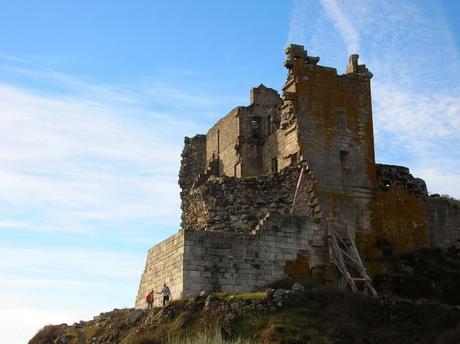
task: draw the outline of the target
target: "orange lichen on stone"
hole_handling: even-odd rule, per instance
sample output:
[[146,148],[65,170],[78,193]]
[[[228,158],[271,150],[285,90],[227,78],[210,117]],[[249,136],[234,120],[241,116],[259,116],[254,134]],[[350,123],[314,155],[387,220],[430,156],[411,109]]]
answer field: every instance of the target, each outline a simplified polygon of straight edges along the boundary
[[377,238],[387,240],[392,246],[395,252],[400,252],[412,250],[429,246],[428,228],[423,201],[415,195],[411,194],[401,186],[393,185],[386,191],[377,191],[374,200],[370,203],[371,219],[371,226]]
[[369,156],[365,158],[367,174],[369,181],[373,187],[377,187],[377,177],[375,159],[374,147],[373,132],[373,124],[372,117],[371,115],[366,124],[366,135],[367,143],[369,146]]
[[337,212],[337,208],[339,204],[349,204],[353,202],[353,198],[348,194],[344,192],[332,192],[320,191],[316,191],[316,195],[317,195],[325,202],[330,213],[335,217]]
[[355,241],[359,252],[362,257],[366,260],[375,260],[383,258],[383,253],[381,249],[377,245],[377,240],[376,236],[374,232],[356,232]]
[[297,278],[302,278],[306,277],[309,273],[310,272],[310,268],[309,264],[308,257],[303,254],[299,253],[296,260],[286,261],[286,263],[284,267],[284,273],[290,277]]

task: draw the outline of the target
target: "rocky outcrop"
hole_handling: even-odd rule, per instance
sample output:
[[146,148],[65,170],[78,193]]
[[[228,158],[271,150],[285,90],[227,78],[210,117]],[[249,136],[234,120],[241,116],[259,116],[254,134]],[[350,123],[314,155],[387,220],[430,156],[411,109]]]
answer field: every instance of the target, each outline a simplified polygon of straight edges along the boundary
[[460,335],[460,309],[423,300],[414,301],[383,297],[376,299],[348,292],[322,288],[310,283],[302,283],[286,280],[278,287],[250,294],[206,294],[190,299],[172,303],[164,307],[146,311],[127,309],[100,314],[92,320],[69,325],[46,326],[28,344],[76,344],[84,343],[105,344],[124,343],[129,344],[164,343],[183,343],[178,338],[195,338],[200,333],[218,330],[220,339],[251,340],[244,343],[366,343],[370,344],[427,343],[444,344],[457,343]]

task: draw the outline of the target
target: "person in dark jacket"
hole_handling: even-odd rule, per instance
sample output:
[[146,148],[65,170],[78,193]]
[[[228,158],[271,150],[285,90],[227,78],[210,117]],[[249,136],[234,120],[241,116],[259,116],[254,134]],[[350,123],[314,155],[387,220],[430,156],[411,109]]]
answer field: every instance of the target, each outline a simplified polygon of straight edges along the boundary
[[171,293],[169,287],[164,282],[164,286],[162,290],[157,294],[162,294],[163,298],[163,305],[164,307],[166,303],[170,301],[171,297]]

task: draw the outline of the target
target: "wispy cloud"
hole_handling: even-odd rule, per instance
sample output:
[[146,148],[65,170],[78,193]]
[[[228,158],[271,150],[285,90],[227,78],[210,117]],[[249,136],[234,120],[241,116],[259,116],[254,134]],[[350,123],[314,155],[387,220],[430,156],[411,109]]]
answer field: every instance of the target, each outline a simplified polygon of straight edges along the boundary
[[[180,208],[177,176],[184,136],[190,136],[203,131],[211,119],[229,108],[230,99],[188,90],[170,78],[195,78],[194,73],[185,71],[169,71],[140,80],[107,84],[90,81],[60,72],[11,56],[0,55],[0,115],[0,241],[3,245],[0,254],[0,321],[3,339],[11,343],[24,343],[44,324],[77,321],[111,308],[132,306],[145,260],[145,250],[159,239],[178,229]],[[20,334],[12,331],[18,323],[21,328]]]
[[[45,86],[52,84],[59,88],[25,88],[10,82],[0,81],[0,168],[0,202],[16,212],[21,209],[19,220],[13,213],[4,213],[0,228],[13,230],[64,231],[79,231],[97,230],[86,225],[85,221],[99,220],[148,219],[158,221],[177,223],[179,215],[179,193],[177,178],[183,136],[192,135],[206,128],[208,117],[197,115],[225,107],[229,99],[189,92],[163,80],[148,77],[138,82],[112,86],[84,81],[69,75],[44,68],[31,68],[32,64],[20,63],[12,64],[4,63],[1,67],[14,75],[41,82]],[[37,213],[41,215],[32,219],[23,218],[28,213]],[[15,58],[14,62],[23,61]]]
[[346,45],[349,54],[356,53],[359,49],[359,41],[360,37],[355,27],[348,16],[342,9],[339,5],[336,0],[321,0],[320,2],[325,12],[336,28],[339,32],[342,38]]
[[442,6],[439,2],[425,3],[423,7],[417,1],[366,1],[352,0],[345,3],[333,0],[321,0],[319,5],[316,1],[296,0],[291,17],[289,38],[303,44],[313,55],[320,55],[325,65],[345,66],[349,52],[360,53],[362,63],[366,63],[374,74],[372,82],[377,159],[383,162],[408,165],[420,177],[426,179],[430,192],[450,193],[460,198],[460,189],[457,176],[460,168],[460,153],[451,149],[460,140],[460,84],[460,64],[459,55],[446,22]]
[[[116,279],[128,281],[130,285],[136,284],[144,263],[144,252],[130,253],[122,250],[113,251],[79,248],[69,249],[55,248],[51,249],[36,247],[32,248],[4,248],[0,254],[0,270],[2,274],[0,285],[11,284],[15,281],[28,281],[29,284],[36,283],[36,285],[55,284],[61,283],[71,285],[94,283],[102,284],[113,283],[108,281]],[[16,255],[21,259],[10,259]]]
[[[179,122],[160,114],[142,112],[146,119],[138,123],[131,114],[141,111],[134,108],[112,107],[106,103],[88,102],[78,99],[61,99],[50,96],[41,96],[7,85],[0,85],[0,129],[3,134],[0,140],[0,201],[13,206],[39,208],[49,215],[74,212],[87,213],[89,218],[96,213],[113,219],[127,216],[160,217],[177,215],[177,184],[173,177],[177,170],[180,151],[180,139],[172,141],[169,131],[186,133],[186,128],[194,128],[193,124],[186,120]],[[162,202],[155,201],[161,198]]]

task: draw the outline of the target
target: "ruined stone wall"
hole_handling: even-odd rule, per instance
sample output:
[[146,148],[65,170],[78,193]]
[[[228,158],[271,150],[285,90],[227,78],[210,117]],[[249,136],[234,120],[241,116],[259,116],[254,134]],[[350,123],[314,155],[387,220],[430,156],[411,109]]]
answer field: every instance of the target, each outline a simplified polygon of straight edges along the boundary
[[257,87],[251,89],[250,94],[250,104],[256,104],[268,108],[276,108],[281,105],[281,99],[277,91],[273,89],[267,87],[262,84]]
[[222,175],[235,176],[235,167],[239,161],[239,157],[235,148],[240,132],[240,118],[239,116],[240,108],[235,108],[227,115],[216,123],[208,132],[206,136],[207,140],[206,149],[206,157],[208,164],[213,160],[218,159],[218,175]]
[[429,224],[429,233],[432,246],[445,248],[454,245],[460,245],[460,201],[444,197],[430,197],[425,204],[428,222]]
[[278,93],[274,90],[261,85],[251,90],[251,104],[247,107],[242,108],[240,127],[240,134],[238,146],[242,163],[242,176],[253,176],[276,172],[278,171],[277,164],[273,165],[273,159],[277,158],[276,150],[272,153],[264,149],[268,141],[273,143],[274,134],[279,127],[279,111],[282,101]]
[[382,252],[378,253],[378,245],[382,246],[386,250],[395,253],[417,249],[430,246],[442,247],[444,248],[456,244],[460,238],[460,202],[450,198],[435,196],[428,197],[427,186],[421,178],[414,178],[407,167],[381,164],[377,164],[377,189],[375,196],[370,205],[372,232],[360,237],[359,240],[366,242],[367,249],[372,251],[374,259],[381,256]]
[[[145,298],[149,291],[153,289],[155,293],[160,292],[165,282],[170,288],[173,299],[177,299],[182,298],[184,278],[184,232],[179,232],[149,249],[144,271],[142,275],[135,304],[137,308],[147,308]],[[155,294],[155,299],[154,304],[158,306],[162,303],[161,295]]]
[[[327,260],[326,229],[310,217],[298,215],[267,214],[251,233],[222,232],[218,231],[184,230],[153,247],[149,250],[145,269],[142,275],[136,302],[136,308],[146,308],[145,297],[150,290],[160,291],[165,282],[171,289],[173,299],[197,295],[202,291],[247,292],[281,278],[295,266],[297,274],[308,274],[311,268],[323,263]],[[156,295],[155,305],[159,305],[160,298]]]
[[[186,231],[184,267],[184,296],[198,295],[201,290],[218,290],[226,292],[247,292],[277,280],[284,276],[286,264],[297,260],[299,254],[309,257],[311,253],[311,243],[315,240],[319,240],[321,245],[323,244],[319,225],[313,222],[311,218],[300,216],[291,216],[275,214],[271,214],[253,235],[222,232]],[[313,255],[310,261],[312,266],[318,265],[318,260],[324,261],[324,257]],[[308,265],[303,273],[308,273]]]
[[[208,166],[212,160],[218,159],[219,166],[217,175],[235,176],[237,177],[254,176],[264,174],[262,167],[264,163],[263,149],[266,138],[274,133],[277,129],[279,125],[279,113],[278,109],[281,104],[281,99],[276,91],[261,85],[251,90],[251,102],[249,106],[241,106],[234,109],[230,113],[220,120],[208,131],[207,136],[206,154]],[[267,158],[270,164],[272,159],[276,158],[276,154]]]
[[241,177],[253,176],[262,174],[262,162],[263,158],[262,151],[264,137],[263,134],[265,130],[266,122],[264,110],[266,109],[265,107],[250,105],[250,106],[241,108],[240,115],[240,135],[238,139],[237,150],[240,157],[241,167]]
[[[375,171],[370,83],[371,75],[364,66],[357,66],[345,75],[337,75],[336,69],[317,65],[319,58],[308,56],[302,46],[290,46],[287,50],[288,59],[285,64],[289,71],[288,79],[284,88],[284,95],[287,103],[282,114],[282,124],[297,126],[299,149],[302,159],[307,161],[317,178],[317,194],[323,214],[335,217],[340,224],[350,226],[354,229],[370,230],[369,217],[367,212],[368,204],[372,197],[375,180]],[[290,120],[288,113],[292,114]]]
[[264,158],[262,163],[263,165],[262,169],[264,173],[271,173],[273,170],[273,160],[276,159],[277,169],[281,170],[290,166],[298,164],[300,161],[300,147],[297,122],[293,120],[294,113],[293,102],[285,99],[279,109],[278,114],[277,130],[265,139],[263,150],[263,154]]
[[429,229],[425,207],[425,202],[427,195],[426,185],[423,180],[413,177],[408,168],[401,166],[376,164],[377,186],[374,196],[369,205],[372,231],[364,234],[357,240],[365,240],[369,250],[373,252],[374,258],[379,258],[384,252],[378,252],[379,246],[389,254],[397,254],[401,252],[417,249],[429,246]]
[[376,237],[376,241],[383,240],[387,242],[388,247],[392,252],[397,253],[428,247],[430,244],[428,231],[429,230],[425,208],[425,203],[424,199],[410,192],[402,186],[397,184],[392,184],[386,191],[378,190],[370,205],[372,232]]
[[261,164],[260,168],[263,174],[269,174],[280,171],[278,153],[279,146],[278,143],[278,131],[275,131],[265,138],[264,143],[261,149],[261,154],[264,158],[261,160]]
[[[279,173],[265,176],[241,178],[225,177],[211,177],[200,185],[196,185],[192,191],[183,196],[182,201],[183,213],[181,226],[185,229],[196,229],[210,231],[222,231],[246,233],[253,230],[258,223],[269,213],[289,214],[299,175],[299,167],[292,167],[284,170]],[[294,213],[298,215],[314,216],[318,211],[318,203],[314,194],[314,178],[310,172],[305,174],[299,189]]]
[[[297,124],[293,123],[287,126],[283,126],[287,124],[287,122],[282,122],[282,126],[274,135],[273,142],[267,142],[264,149],[270,152],[265,155],[268,156],[272,156],[276,152],[277,161],[279,171],[294,164],[297,164],[300,160],[300,145]],[[288,101],[283,104],[283,112],[290,111],[290,106]],[[266,161],[265,169],[267,170],[270,168],[269,161]]]
[[428,195],[426,184],[422,179],[418,178],[414,178],[407,167],[394,165],[382,164],[376,164],[377,181],[377,185],[380,190],[385,191],[389,189],[393,185],[398,185],[402,187],[410,193],[422,197],[427,197]]
[[183,191],[190,189],[198,175],[205,172],[207,167],[206,160],[206,135],[197,135],[191,138],[186,137],[184,140],[184,147],[181,156],[181,164],[179,174],[179,184]]

